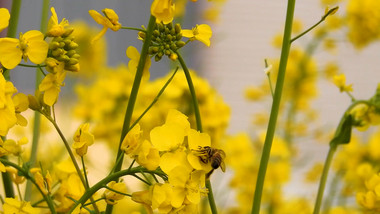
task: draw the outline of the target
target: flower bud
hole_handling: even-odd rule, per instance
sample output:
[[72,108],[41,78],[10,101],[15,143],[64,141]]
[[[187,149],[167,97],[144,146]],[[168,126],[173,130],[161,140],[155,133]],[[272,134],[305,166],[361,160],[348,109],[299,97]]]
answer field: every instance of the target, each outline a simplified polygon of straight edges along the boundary
[[64,51],[60,48],[58,49],[56,49],[52,51],[52,55],[55,57],[59,57],[62,53],[63,54]]
[[186,43],[182,41],[177,41],[176,44],[177,47],[180,48],[186,45]]
[[78,59],[72,58],[70,58],[68,62],[69,65],[74,65],[78,63],[79,62]]
[[69,36],[70,35],[71,35],[74,30],[74,28],[67,28],[69,29],[65,29],[65,31],[63,35],[65,37]]
[[49,44],[49,49],[53,49],[52,50],[59,48],[60,44],[57,42],[54,41]]
[[71,42],[68,47],[70,49],[76,49],[78,46],[79,45],[75,42],[71,41]]
[[80,55],[77,53],[76,53],[72,56],[71,57],[71,58],[80,59]]
[[139,31],[138,34],[139,37],[143,39],[147,38],[146,37],[146,33],[141,31]]
[[70,57],[72,57],[75,53],[76,55],[76,51],[74,50],[70,50],[65,54],[68,55]]
[[41,106],[36,97],[31,95],[28,95],[29,107],[31,109],[35,111],[39,111],[41,110]]
[[181,26],[178,22],[175,26],[175,33],[177,34],[181,33]]

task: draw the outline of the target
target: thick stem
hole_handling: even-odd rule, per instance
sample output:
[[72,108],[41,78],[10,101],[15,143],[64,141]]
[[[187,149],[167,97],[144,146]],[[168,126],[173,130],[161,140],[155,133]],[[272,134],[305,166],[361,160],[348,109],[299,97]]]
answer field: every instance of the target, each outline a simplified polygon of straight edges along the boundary
[[[198,102],[195,90],[190,73],[187,67],[185,62],[182,57],[178,52],[175,53],[178,55],[178,59],[184,71],[187,81],[192,100],[192,102],[194,110],[195,118],[196,118],[197,130],[201,132],[203,131],[201,119]],[[209,179],[206,179],[206,187],[208,190],[208,198],[210,207],[212,214],[216,214],[217,212],[216,204],[214,198],[211,183]]]
[[[34,166],[36,160],[38,144],[40,136],[40,122],[41,116],[38,112],[34,112],[33,132],[32,145],[31,149],[29,162],[31,166]],[[40,28],[41,32],[46,32],[47,28],[48,18],[49,4],[49,0],[43,0]],[[25,191],[25,200],[28,201],[30,200],[32,190],[31,188],[32,186],[30,181],[28,180],[26,184]],[[39,67],[38,65],[36,71],[36,75],[35,88],[38,89],[39,85],[43,78],[41,72],[39,71]]]
[[280,104],[284,82],[287,63],[291,44],[290,42],[291,36],[291,32],[293,20],[295,4],[295,0],[288,0],[287,12],[286,17],[283,39],[282,49],[279,68],[278,74],[271,112],[265,140],[261,158],[259,170],[255,190],[252,210],[252,214],[259,214],[260,210],[262,194],[266,172],[270,155],[271,148],[274,136]]
[[[148,51],[151,40],[152,34],[156,21],[155,17],[151,15],[149,22],[147,30],[146,35],[141,52],[140,58],[131,92],[128,102],[121,135],[116,158],[115,173],[121,170],[123,159],[123,152],[121,149],[121,145],[129,129],[130,124],[139,88],[142,78],[146,60],[148,56]],[[112,213],[113,205],[107,205],[106,214]],[[120,157],[121,161],[118,161]]]
[[318,192],[316,200],[314,209],[313,214],[319,214],[322,202],[323,196],[323,195],[325,188],[329,170],[333,159],[333,156],[335,152],[337,147],[336,145],[331,145],[328,154],[326,158],[322,174],[320,181]]

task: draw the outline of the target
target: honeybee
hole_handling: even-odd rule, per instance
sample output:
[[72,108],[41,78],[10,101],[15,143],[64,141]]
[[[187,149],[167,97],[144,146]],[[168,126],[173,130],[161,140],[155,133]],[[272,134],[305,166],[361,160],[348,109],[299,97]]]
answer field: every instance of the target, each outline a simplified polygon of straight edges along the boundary
[[206,176],[209,177],[215,169],[219,168],[219,166],[224,173],[225,171],[225,165],[224,160],[226,156],[225,152],[223,150],[219,149],[212,148],[208,146],[203,147],[199,146],[199,149],[196,151],[200,154],[199,156],[201,161],[206,164],[209,162],[211,163],[212,170],[209,172],[208,172]]

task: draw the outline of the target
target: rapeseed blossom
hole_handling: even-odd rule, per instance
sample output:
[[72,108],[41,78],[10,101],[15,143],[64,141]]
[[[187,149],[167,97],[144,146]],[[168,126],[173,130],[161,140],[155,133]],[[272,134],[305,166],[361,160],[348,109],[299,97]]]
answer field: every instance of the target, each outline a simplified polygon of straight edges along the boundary
[[182,30],[182,36],[189,38],[191,42],[192,41],[197,40],[203,43],[208,47],[210,46],[210,39],[212,35],[212,31],[210,26],[206,24],[200,24],[202,25],[197,25],[191,30],[185,30],[187,29]]
[[122,182],[118,182],[112,181],[107,185],[107,189],[104,191],[103,196],[108,204],[112,204],[113,205],[117,203],[117,202],[125,197],[125,195],[119,193],[123,193],[126,194],[127,190],[126,184]]
[[78,155],[82,157],[87,153],[88,146],[92,145],[94,142],[94,136],[93,134],[89,132],[89,123],[87,123],[80,125],[80,126],[77,130],[74,135],[74,142],[72,146],[75,150]]
[[94,10],[90,10],[89,13],[91,16],[98,24],[103,25],[103,27],[101,31],[93,38],[91,42],[92,44],[98,40],[105,35],[106,32],[109,28],[114,31],[118,31],[121,27],[122,25],[118,22],[119,18],[117,14],[116,14],[114,10],[107,8],[106,8],[101,11],[103,12],[104,16],[103,16],[96,11]]
[[4,199],[5,203],[3,205],[4,214],[20,214],[24,213],[31,214],[38,214],[40,213],[40,209],[36,208],[33,208],[30,204],[30,202],[22,201],[19,200],[14,198],[6,198]]
[[49,36],[56,37],[61,36],[66,32],[65,27],[69,26],[69,22],[64,17],[60,23],[58,23],[58,17],[54,7],[51,7],[51,11],[52,15],[50,19],[49,19],[47,32],[46,35]]
[[64,81],[66,75],[66,71],[62,69],[62,70],[57,71],[57,73],[51,73],[47,74],[40,84],[39,86],[39,90],[40,92],[44,92],[43,98],[43,102],[46,104],[50,106],[54,105],[58,98],[58,96],[60,91],[60,87],[64,85],[63,81]]
[[0,136],[6,136],[10,128],[14,126],[17,122],[17,117],[15,111],[15,106],[12,99],[12,95],[17,92],[17,89],[13,86],[12,82],[8,81],[5,80],[3,75],[0,75],[0,118],[2,118],[2,122],[0,124]]
[[8,27],[10,17],[10,13],[9,13],[8,9],[4,8],[0,8],[0,32],[6,28]]
[[352,86],[352,84],[348,85],[346,85],[346,78],[344,74],[339,74],[341,75],[336,75],[333,77],[333,81],[335,85],[339,88],[340,92],[351,92],[353,91]]
[[11,38],[0,38],[0,61],[3,66],[9,69],[13,69],[20,63],[22,58],[26,62],[28,57],[31,62],[36,64],[40,64],[46,60],[48,49],[48,44],[44,40],[44,35],[39,31],[35,30],[31,30],[24,34],[20,33],[19,39]]
[[154,0],[151,6],[151,14],[156,17],[156,22],[158,23],[162,22],[165,24],[167,24],[173,21],[174,16],[175,6],[172,2],[172,0]]

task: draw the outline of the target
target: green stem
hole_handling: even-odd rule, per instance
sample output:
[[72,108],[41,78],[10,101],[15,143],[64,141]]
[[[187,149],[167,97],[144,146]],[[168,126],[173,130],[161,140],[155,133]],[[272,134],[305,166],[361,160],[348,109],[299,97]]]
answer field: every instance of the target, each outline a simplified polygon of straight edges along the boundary
[[[18,66],[27,67],[35,68],[46,67],[46,65],[33,65],[21,64],[22,63],[18,64]],[[42,32],[42,27],[41,30]],[[47,0],[43,0],[45,1]]]
[[294,12],[295,4],[295,0],[288,0],[287,12],[286,17],[281,56],[280,61],[278,75],[270,116],[265,140],[261,158],[258,174],[255,190],[253,203],[252,208],[252,214],[259,214],[260,210],[262,194],[266,172],[270,155],[271,148],[274,136],[280,104],[284,82],[287,63],[290,49],[291,45],[290,41]]
[[[154,99],[151,103],[144,111],[134,122],[128,129],[126,134],[128,134],[128,132],[134,128],[143,117],[151,108],[159,99],[160,96],[162,95],[166,88],[172,80],[177,72],[178,70],[178,66],[177,68],[173,73],[172,75],[167,81],[161,89]],[[121,164],[123,155],[122,157],[121,155],[116,162],[115,166],[113,168],[110,173],[113,173],[116,165]],[[130,167],[134,164],[132,163]]]
[[[198,101],[196,95],[196,94],[192,80],[190,73],[188,69],[184,60],[179,52],[176,52],[177,56],[178,54],[178,59],[184,71],[187,81],[192,100],[193,107],[196,120],[197,130],[201,132],[203,132],[202,127],[201,117],[199,109]],[[208,198],[210,207],[212,214],[217,214],[217,210],[216,205],[213,194],[211,183],[209,179],[206,179],[206,187],[208,190]]]
[[[34,112],[33,132],[32,143],[29,162],[31,166],[35,166],[34,165],[36,161],[38,145],[39,140],[40,136],[40,120],[41,116],[38,112]],[[48,18],[49,4],[49,0],[43,0],[41,17],[40,30],[43,32],[45,32],[47,28]],[[29,201],[31,197],[32,190],[31,188],[32,186],[29,180],[28,180],[26,184],[25,191],[25,196],[24,196],[26,201]],[[42,80],[42,76],[40,72],[37,71],[36,74],[35,89],[38,89],[39,85]],[[37,65],[37,70],[41,69],[42,65]],[[18,65],[29,67],[29,65],[20,64]]]
[[13,163],[4,158],[0,158],[1,162],[5,165],[10,166],[18,170],[24,177],[32,182],[37,188],[43,197],[47,204],[51,212],[51,213],[55,214],[56,213],[53,202],[50,196],[46,194],[46,196],[40,187],[38,185],[35,180],[30,174],[28,171],[26,171],[21,167],[16,164]]
[[106,185],[103,187],[109,190],[118,194],[124,195],[125,196],[132,197],[132,195],[130,194],[125,193],[115,190],[111,188]]
[[[5,197],[9,197],[14,198],[15,196],[15,194],[12,180],[11,179],[10,174],[7,172],[2,172],[2,177],[4,189],[5,195]],[[4,156],[3,158],[2,156],[2,160],[8,160],[7,157],[8,156]]]
[[333,156],[336,150],[337,146],[330,146],[330,148],[327,156],[325,162],[322,174],[320,181],[318,192],[316,200],[314,209],[313,214],[319,214],[323,197],[324,189],[325,191],[326,182],[328,175],[329,170],[332,162]]
[[319,21],[315,24],[297,36],[290,40],[290,43],[294,42],[296,40],[306,34],[310,31],[316,27],[321,23],[330,15],[338,10],[338,7],[335,7],[331,9],[323,16],[322,17],[320,21]]
[[15,38],[16,36],[18,24],[19,15],[22,1],[20,0],[13,0],[12,3],[11,16],[9,22],[8,30],[7,35],[7,37]]
[[89,189],[89,184],[88,180],[87,175],[85,164],[83,156],[81,156],[82,167],[84,174],[85,181],[87,189],[88,187]]
[[[156,23],[155,17],[151,15],[150,18],[146,34],[146,37],[143,44],[139,61],[137,68],[136,74],[132,88],[127,107],[122,130],[116,158],[115,171],[116,172],[120,171],[122,166],[123,158],[123,152],[121,149],[121,145],[129,129],[130,124],[135,104],[140,85],[142,78],[146,60],[148,56],[148,51],[151,40],[153,30]],[[112,213],[113,205],[107,205],[106,214]],[[117,162],[120,157],[121,161]]]
[[[45,116],[54,126],[61,138],[69,155],[72,162],[81,181],[86,191],[89,189],[88,185],[87,185],[85,180],[83,174],[82,174],[78,164],[68,142],[63,134],[55,120],[49,116],[46,116],[45,114]],[[99,213],[98,209],[95,203],[93,206],[96,212]],[[93,202],[93,198],[91,196],[90,200]]]
[[145,32],[146,34],[146,30],[138,28],[130,27],[128,27],[122,26],[121,29],[132,30]]
[[109,175],[94,185],[84,193],[81,198],[77,201],[71,209],[69,213],[70,213],[80,204],[84,205],[83,204],[95,193],[100,189],[102,188],[111,181],[116,180],[121,177],[124,176],[129,175],[133,175],[142,171],[149,173],[153,173],[163,178],[164,179],[166,175],[161,171],[150,171],[140,166],[133,168],[119,171]]
[[196,94],[192,80],[190,73],[186,65],[186,64],[181,55],[179,52],[176,52],[177,56],[178,54],[178,59],[184,71],[187,81],[189,89],[191,95],[194,112],[196,121],[197,129],[198,131],[203,132],[202,124],[201,119],[198,102]]

